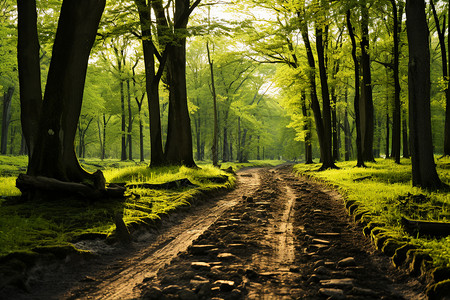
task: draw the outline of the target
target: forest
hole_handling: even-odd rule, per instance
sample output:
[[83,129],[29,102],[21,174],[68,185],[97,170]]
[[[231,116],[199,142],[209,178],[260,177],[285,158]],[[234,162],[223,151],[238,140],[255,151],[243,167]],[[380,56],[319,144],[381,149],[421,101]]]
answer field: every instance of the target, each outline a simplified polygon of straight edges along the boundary
[[[347,0],[343,1],[257,0],[148,0],[24,1],[0,0],[0,84],[2,99],[0,163],[0,293],[23,284],[29,292],[31,284],[24,276],[37,265],[36,254],[49,253],[57,257],[95,251],[78,243],[99,238],[106,244],[135,243],[142,227],[168,226],[156,221],[204,198],[218,197],[221,193],[242,193],[240,202],[233,202],[233,209],[242,213],[223,221],[244,222],[248,228],[273,225],[285,228],[267,236],[285,236],[285,253],[292,243],[301,248],[299,240],[316,240],[316,254],[322,254],[317,239],[344,234],[334,226],[319,234],[309,232],[298,216],[316,216],[321,210],[339,211],[338,207],[321,208],[322,202],[300,205],[296,202],[324,192],[333,204],[333,190],[340,192],[345,212],[379,251],[391,258],[394,266],[418,278],[429,299],[438,299],[450,291],[450,201],[448,194],[450,179],[450,2],[439,0]],[[270,292],[250,286],[242,287],[243,278],[234,279],[232,269],[224,282],[210,281],[219,287],[217,297],[251,298],[252,293],[278,298],[284,294],[276,285],[269,285]],[[302,286],[306,294],[291,294],[292,298],[337,297],[331,289],[342,291],[342,296],[358,295],[363,287],[328,284],[319,276],[316,290]],[[170,290],[163,279],[150,279],[139,293],[145,299],[162,299],[148,296],[157,289],[167,297],[195,291],[195,299],[210,299],[214,286],[201,296],[201,288]],[[250,215],[267,209],[267,193],[272,195],[274,207],[288,207],[278,215],[294,217],[280,220]],[[269,282],[263,271],[281,266],[257,263],[259,284]],[[215,221],[202,227],[203,235],[191,236],[190,253],[204,237]],[[115,294],[116,299],[136,298],[136,294]],[[292,289],[294,274],[282,283]],[[97,298],[115,298],[99,289]],[[300,254],[285,259],[299,265]],[[249,212],[242,202],[259,208]],[[342,258],[333,255],[338,270]],[[319,218],[311,221],[319,227],[324,225]],[[171,273],[162,267],[155,272]],[[232,214],[224,208],[219,215]],[[406,290],[397,291],[406,299]],[[246,269],[244,277],[253,280]],[[301,211],[310,204],[312,211]],[[249,232],[234,233],[245,237]],[[307,262],[305,270],[315,264]]]

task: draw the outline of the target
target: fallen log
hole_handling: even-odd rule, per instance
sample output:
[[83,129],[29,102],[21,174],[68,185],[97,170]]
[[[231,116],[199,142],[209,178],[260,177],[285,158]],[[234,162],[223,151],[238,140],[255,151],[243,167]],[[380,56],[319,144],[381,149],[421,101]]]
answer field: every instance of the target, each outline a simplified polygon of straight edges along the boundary
[[401,222],[403,227],[409,234],[414,235],[424,235],[436,237],[445,237],[450,235],[450,223],[446,222],[427,221],[411,220],[402,217]]
[[65,182],[52,178],[40,176],[31,176],[24,174],[20,174],[16,181],[16,187],[20,189],[24,193],[37,190],[49,193],[70,194],[74,194],[91,199],[108,198],[110,197],[119,198],[124,196],[125,188],[115,185],[111,185],[104,189],[98,189],[83,183]]
[[153,189],[160,190],[165,189],[169,190],[178,189],[186,187],[197,187],[197,185],[193,184],[190,180],[186,178],[176,180],[167,182],[159,184],[141,183],[129,184],[124,187],[129,188],[134,188]]

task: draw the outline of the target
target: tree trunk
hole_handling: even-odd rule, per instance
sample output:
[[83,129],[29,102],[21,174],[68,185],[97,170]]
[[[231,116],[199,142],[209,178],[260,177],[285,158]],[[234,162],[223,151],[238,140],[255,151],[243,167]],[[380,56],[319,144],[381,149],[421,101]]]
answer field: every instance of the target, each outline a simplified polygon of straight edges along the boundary
[[351,143],[352,139],[351,137],[350,126],[348,118],[348,90],[346,87],[345,94],[345,101],[344,120],[344,125],[345,145],[345,153],[344,157],[345,161],[349,161],[350,160],[351,152]]
[[257,136],[257,142],[258,140],[257,145],[257,160],[261,160],[260,151],[260,135]]
[[368,24],[369,18],[368,9],[365,3],[362,6],[362,14],[361,23],[362,35],[360,45],[361,43],[361,60],[363,80],[364,104],[364,109],[363,116],[364,120],[362,130],[362,153],[364,161],[374,161],[373,151],[374,129],[374,112],[372,92],[371,66],[369,50],[369,33]]
[[[28,175],[50,177],[61,181],[80,182],[89,181],[95,189],[105,190],[105,181],[103,175],[100,171],[93,174],[86,172],[80,165],[75,153],[74,144],[78,121],[81,109],[86,72],[90,51],[94,41],[98,26],[105,4],[104,0],[87,0],[82,2],[70,1],[64,1],[62,5],[55,39],[53,47],[52,55],[37,136],[28,170]],[[34,114],[29,116],[34,119]],[[33,142],[33,138],[27,142]],[[24,71],[19,68],[19,72]]]
[[306,96],[305,91],[302,91],[301,96],[302,114],[305,119],[304,126],[303,124],[303,129],[305,132],[305,164],[311,164],[313,163],[312,154],[312,150],[311,129],[311,125],[309,113],[306,104]]
[[323,133],[324,137],[323,142],[324,150],[322,154],[322,160],[323,164],[321,169],[336,168],[333,157],[332,138],[332,131],[331,108],[330,97],[329,93],[327,73],[325,62],[325,51],[323,35],[323,30],[316,25],[316,45],[319,67],[319,74],[321,85],[322,104],[323,118]]
[[126,119],[125,112],[125,104],[124,87],[123,85],[124,83],[122,79],[120,79],[120,88],[121,108],[121,161],[123,161],[127,160],[126,141],[126,122],[125,117]]
[[444,151],[443,155],[446,156],[450,155],[450,145],[446,145],[450,142],[447,136],[447,133],[450,133],[450,131],[447,131],[447,126],[450,126],[450,124],[448,124],[447,115],[449,100],[450,95],[448,91],[449,86],[448,83],[448,69],[449,67],[447,63],[447,55],[446,51],[445,38],[446,24],[445,13],[443,23],[441,29],[439,18],[437,14],[433,0],[430,0],[430,5],[432,9],[435,25],[438,36],[441,53],[442,66],[442,70],[443,78],[444,82],[447,82],[446,87],[444,91],[446,99],[446,117],[444,127]]
[[175,0],[175,10],[174,14],[175,26],[175,40],[171,45],[168,52],[169,58],[168,64],[169,76],[169,110],[167,139],[165,147],[165,156],[167,163],[174,165],[185,165],[191,167],[196,167],[193,157],[191,127],[187,101],[186,78],[186,40],[185,31],[187,27],[188,18],[191,11],[189,4],[189,0]]
[[389,98],[391,91],[390,93],[389,86],[390,86],[389,81],[389,73],[387,67],[386,69],[386,96],[386,125],[385,123],[386,129],[385,149],[385,154],[386,158],[390,158],[390,124],[389,105],[390,100]]
[[138,96],[137,95],[136,79],[135,68],[137,67],[139,60],[139,58],[137,58],[135,63],[132,68],[132,73],[133,85],[135,100],[138,108],[139,130],[139,136],[140,162],[144,162],[144,136],[143,131],[142,112],[142,106],[145,95],[145,92],[142,93],[141,98],[140,100]]
[[238,120],[238,128],[237,149],[237,158],[236,158],[238,162],[242,162],[242,155],[241,138],[241,119],[239,115]]
[[29,163],[34,150],[34,146],[37,141],[37,129],[39,125],[42,101],[42,96],[40,72],[40,64],[39,51],[40,47],[38,39],[37,24],[36,0],[30,0],[28,1],[17,1],[18,21],[18,44],[17,51],[19,75],[20,96],[21,118],[22,130],[28,151],[29,155]]
[[215,86],[214,73],[214,69],[213,62],[211,58],[209,46],[208,41],[206,44],[208,60],[210,68],[211,84],[211,90],[213,98],[213,120],[214,124],[213,131],[213,141],[211,150],[212,152],[212,158],[213,164],[214,166],[218,166],[218,152],[217,154],[218,146],[218,129],[217,106],[217,99]]
[[365,167],[362,150],[361,127],[360,111],[359,104],[360,103],[359,96],[359,85],[360,81],[359,77],[359,64],[358,59],[356,53],[356,49],[357,47],[352,25],[351,22],[351,15],[350,10],[348,10],[346,20],[347,18],[347,25],[352,44],[352,56],[354,63],[354,71],[355,89],[354,108],[355,112],[356,132],[357,159],[357,167]]
[[[450,154],[450,80],[447,79],[446,96],[446,109],[445,114],[444,135],[444,151],[443,155],[445,156],[449,156]],[[448,38],[448,48],[447,54],[448,56],[447,60],[448,64],[448,70],[447,75],[450,71],[450,38]],[[448,9],[449,27],[450,28],[450,5],[448,5]],[[449,30],[449,37],[450,35],[450,29]]]
[[229,150],[228,139],[228,135],[227,124],[225,124],[223,130],[223,149],[222,158],[222,162],[226,162],[230,161]]
[[[307,25],[299,13],[298,16],[300,20],[300,29],[303,39],[310,69],[308,73],[308,77],[309,81],[311,98],[311,107],[313,111],[319,143],[321,153],[322,165],[320,169],[332,168],[336,167],[332,159],[331,138],[331,131],[326,134],[325,129],[324,122],[322,118],[322,114],[316,91],[315,70],[315,61],[309,39]],[[316,41],[317,46],[319,51],[324,49],[323,48],[320,34],[320,41]],[[322,51],[320,60],[323,60],[323,51]],[[331,125],[331,118],[329,124]],[[331,130],[331,127],[327,128]]]
[[430,63],[429,40],[429,33],[425,11],[425,4],[423,0],[407,0],[406,5],[407,25],[407,29],[409,53],[408,76],[409,100],[409,120],[412,169],[412,180],[413,186],[417,186],[429,189],[437,189],[443,186],[437,174],[434,160],[432,138],[431,123],[430,100]]
[[103,141],[102,132],[102,128],[101,123],[99,119],[97,119],[97,124],[98,134],[100,150],[100,159],[102,160],[104,159],[104,155],[102,158]]
[[397,15],[397,5],[395,0],[391,0],[393,11],[393,19],[394,23],[393,30],[393,37],[394,47],[393,51],[394,55],[393,69],[394,77],[394,90],[395,88],[394,97],[393,124],[392,127],[392,149],[391,156],[395,161],[395,163],[400,164],[401,121],[401,109],[400,94],[399,65],[399,34],[401,30],[401,23],[398,22],[399,18]]
[[23,133],[22,131],[21,138],[21,144],[20,148],[19,155],[28,155],[28,154],[25,138],[23,134]]
[[145,0],[134,0],[138,8],[141,30],[145,72],[146,76],[146,88],[148,101],[149,119],[150,137],[151,159],[150,166],[157,166],[165,164],[162,142],[161,117],[159,99],[159,84],[166,61],[162,59],[157,73],[155,75],[155,49],[152,41],[150,5],[147,5]]
[[8,136],[8,132],[11,119],[11,103],[14,90],[14,87],[9,87],[7,91],[7,92],[4,93],[3,100],[3,109],[2,122],[1,143],[1,154],[4,154],[3,155],[7,153]]
[[128,158],[130,161],[133,160],[132,149],[132,136],[133,118],[133,114],[131,108],[131,100],[130,83],[129,78],[126,80],[127,84],[127,96],[128,116],[128,127],[127,134],[128,154]]
[[407,120],[407,114],[406,110],[403,110],[402,126],[403,144],[403,157],[406,158],[410,158],[409,149],[408,133]]

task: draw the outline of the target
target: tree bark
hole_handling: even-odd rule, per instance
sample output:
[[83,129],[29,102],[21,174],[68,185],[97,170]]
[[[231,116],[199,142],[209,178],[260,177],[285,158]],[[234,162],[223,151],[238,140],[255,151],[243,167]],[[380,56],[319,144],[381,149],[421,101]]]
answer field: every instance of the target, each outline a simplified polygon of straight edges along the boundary
[[[321,154],[322,162],[321,170],[329,168],[336,168],[332,159],[331,136],[331,131],[326,134],[325,129],[324,121],[322,118],[322,114],[316,91],[315,68],[315,61],[309,39],[307,24],[300,14],[298,13],[300,24],[300,29],[306,49],[308,62],[310,69],[308,73],[309,85],[310,85],[311,105],[315,121]],[[318,50],[323,47],[321,40],[316,42],[318,46]],[[331,118],[330,120],[328,129],[331,129]],[[322,54],[322,58],[323,60],[323,51]]]
[[[144,63],[146,78],[146,88],[148,101],[149,117],[150,137],[151,159],[150,166],[159,166],[165,164],[162,142],[162,137],[159,96],[159,84],[166,61],[165,59],[162,60],[157,73],[155,75],[155,49],[152,41],[151,26],[151,17],[150,10],[151,6],[147,4],[145,0],[135,0],[136,6],[137,4],[141,29],[142,43],[144,58]],[[158,9],[155,9],[155,14],[158,14]]]
[[74,143],[81,107],[86,73],[90,51],[94,42],[98,26],[105,4],[105,0],[92,0],[80,2],[65,0],[62,5],[52,55],[39,125],[31,159],[28,169],[28,175],[50,177],[61,181],[78,182],[89,182],[96,189],[105,190],[105,181],[103,175],[100,171],[93,174],[87,172],[80,165],[75,152]]
[[346,87],[345,94],[345,103],[344,118],[344,122],[345,148],[345,152],[344,157],[345,161],[349,161],[350,160],[351,152],[351,142],[352,140],[351,135],[350,126],[348,118],[348,90]]
[[133,118],[133,114],[131,108],[131,99],[130,82],[128,77],[126,81],[127,83],[127,100],[128,120],[127,134],[128,154],[128,158],[130,161],[133,160],[132,149],[132,136]]
[[362,153],[364,161],[374,161],[373,151],[374,129],[374,112],[372,92],[371,66],[369,50],[369,33],[368,24],[369,18],[368,9],[365,2],[363,3],[361,13],[362,11],[361,25],[362,35],[360,45],[361,43],[361,60],[363,80],[363,88],[362,90],[364,94],[363,101],[364,99],[364,110],[362,113],[364,120],[362,130]]
[[222,158],[222,162],[226,162],[230,161],[229,149],[228,140],[228,133],[227,124],[225,124],[223,130],[223,145]]
[[17,1],[18,21],[18,44],[17,51],[19,75],[21,118],[22,129],[29,155],[29,163],[34,150],[34,146],[37,141],[37,129],[39,125],[42,101],[42,96],[40,72],[40,62],[39,51],[40,47],[38,39],[37,24],[36,0],[30,0],[28,1]]
[[302,91],[301,96],[302,115],[305,119],[303,127],[303,129],[305,132],[305,164],[311,164],[313,163],[312,154],[312,150],[311,129],[311,125],[310,118],[306,103],[306,95],[305,91]]
[[393,38],[394,46],[393,50],[394,58],[393,66],[394,86],[394,107],[393,114],[392,137],[392,147],[391,156],[395,161],[395,163],[400,164],[401,121],[401,105],[400,96],[401,88],[400,90],[399,69],[399,34],[401,31],[401,22],[399,22],[399,17],[397,13],[397,5],[395,0],[391,0],[392,7],[393,11],[393,20],[394,24],[393,29]]
[[448,81],[448,70],[449,66],[447,63],[447,54],[445,40],[446,23],[445,14],[443,22],[441,29],[441,27],[438,15],[433,0],[430,0],[430,5],[432,9],[433,15],[434,20],[438,36],[441,53],[442,69],[443,80],[447,83],[444,92],[446,98],[446,115],[444,127],[444,151],[443,155],[446,156],[450,155],[450,140],[447,135],[450,134],[450,123],[447,118],[447,114],[450,118],[450,114],[447,113],[449,111],[448,107],[450,102],[449,99],[450,95],[448,89],[449,88]]
[[410,158],[409,149],[408,133],[407,118],[407,114],[406,110],[403,110],[402,125],[403,146],[403,157],[406,158]]
[[9,127],[11,120],[11,104],[12,98],[14,91],[14,87],[9,87],[7,91],[7,92],[4,93],[3,100],[3,107],[1,137],[1,151],[0,153],[4,155],[7,154],[8,134]]
[[352,56],[354,63],[355,92],[354,103],[356,130],[357,163],[357,167],[365,167],[362,150],[361,125],[360,113],[359,102],[360,104],[359,95],[359,86],[360,82],[359,75],[359,64],[358,59],[356,53],[356,49],[357,47],[352,25],[351,22],[351,14],[349,9],[346,16],[347,25],[352,44]]
[[213,141],[211,150],[212,152],[212,158],[213,164],[214,166],[218,166],[218,152],[217,154],[218,147],[217,143],[218,139],[218,129],[217,106],[217,99],[215,86],[214,73],[214,67],[213,62],[211,58],[209,46],[209,45],[208,41],[206,44],[208,60],[210,68],[211,84],[211,90],[213,98],[213,120],[214,124],[213,131]]
[[430,100],[430,64],[429,41],[429,33],[425,11],[425,4],[423,0],[407,0],[406,5],[407,25],[407,29],[409,53],[408,76],[409,102],[409,120],[412,169],[412,180],[413,186],[417,186],[429,189],[438,189],[444,187],[437,174],[434,160],[432,138],[431,123]]
[[316,23],[316,45],[319,67],[319,74],[321,85],[322,104],[323,120],[323,142],[324,150],[322,156],[322,160],[323,164],[321,169],[337,168],[334,163],[332,141],[332,129],[331,110],[331,106],[328,83],[327,72],[325,63],[325,51],[323,35],[323,30]]
[[[450,154],[450,80],[447,79],[446,98],[445,124],[444,125],[444,156],[449,156]],[[447,57],[448,66],[448,70],[447,75],[450,71],[450,38],[448,38],[447,52],[448,58]],[[449,28],[450,28],[450,5],[448,5],[448,10]],[[449,29],[449,33],[450,33],[450,29]]]
[[196,167],[193,157],[191,126],[187,102],[186,77],[186,30],[189,16],[195,4],[190,8],[190,0],[175,0],[174,25],[174,40],[168,51],[169,59],[168,63],[169,87],[169,109],[167,139],[165,147],[165,158],[167,163],[174,165],[185,165],[191,167]]

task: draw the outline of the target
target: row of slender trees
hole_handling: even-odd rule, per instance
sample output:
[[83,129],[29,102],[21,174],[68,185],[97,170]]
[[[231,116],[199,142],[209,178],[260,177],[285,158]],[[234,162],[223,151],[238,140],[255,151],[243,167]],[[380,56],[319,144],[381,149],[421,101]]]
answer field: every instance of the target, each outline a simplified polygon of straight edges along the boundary
[[[101,19],[106,2],[90,0],[77,5],[65,0],[61,8],[44,95],[42,99],[40,67],[41,49],[38,37],[38,25],[35,2],[18,4],[18,55],[23,134],[30,154],[29,174],[46,176],[65,181],[81,182],[87,179],[102,189],[101,174],[88,174],[80,167],[73,146],[77,129],[80,138],[90,125],[80,126],[80,117],[87,66],[91,49],[97,42],[106,43],[113,38],[127,35],[136,37],[141,43],[145,74],[145,89],[136,100],[140,115],[145,92],[148,101],[151,150],[151,165],[182,164],[195,167],[186,77],[186,38],[190,32],[187,25],[190,17],[201,1],[124,1],[110,6],[117,12]],[[394,83],[394,93],[392,143],[392,157],[399,163],[402,119],[400,72],[403,13],[405,5],[402,1],[347,1],[336,3],[318,0],[310,3],[295,1],[287,3],[272,0],[251,1],[257,7],[273,11],[271,17],[264,20],[281,29],[274,33],[261,32],[259,28],[244,22],[236,26],[229,23],[227,30],[247,41],[252,50],[244,56],[255,62],[284,64],[297,72],[291,84],[300,87],[297,96],[300,102],[305,144],[305,160],[312,162],[312,127],[315,123],[323,169],[335,167],[340,138],[336,129],[339,123],[336,108],[341,98],[335,81],[351,64],[343,58],[347,54],[353,62],[353,86],[349,84],[353,97],[358,166],[364,166],[364,162],[374,160],[373,148],[375,127],[372,70],[374,61],[391,70]],[[219,134],[222,138],[221,143],[222,160],[227,160],[227,153],[232,150],[227,139],[229,135],[226,117],[218,109],[227,105],[227,98],[223,99],[223,91],[216,92],[217,77],[213,53],[214,39],[206,41],[205,47],[209,69],[209,83],[213,123],[211,152],[214,164],[218,164]],[[376,40],[371,40],[371,26],[381,25],[370,14],[390,7],[392,12],[387,23],[392,30],[392,61],[379,61],[373,58],[373,44]],[[126,153],[125,145],[129,146],[128,153],[132,158],[131,135],[133,120],[130,97],[130,86],[136,85],[136,76],[120,80],[122,136],[122,153]],[[418,119],[425,114],[415,115],[411,110],[415,106],[410,102],[410,135],[413,165],[423,164],[429,168],[429,159],[421,158],[415,162],[414,158],[420,157],[417,150],[423,138],[417,139],[415,125],[421,123],[420,128],[428,128]],[[445,19],[440,28],[441,7],[436,10],[434,3],[430,3],[443,58],[445,53]],[[161,116],[161,85],[168,88],[168,126],[164,144]],[[413,54],[420,47],[410,42],[414,37],[423,36],[423,30],[408,27],[409,69],[417,64]],[[415,11],[426,12],[424,1],[407,1],[406,6],[407,20],[423,18]],[[241,143],[245,143],[249,128],[242,128],[242,115],[238,113],[236,119],[238,131],[238,160],[243,158]],[[120,75],[126,62],[120,48],[113,48],[116,61],[114,65]],[[204,153],[198,124],[195,116],[194,120],[197,155]],[[224,28],[223,24],[212,24],[209,17],[196,32],[210,32],[215,28]],[[247,105],[253,106],[259,103],[261,85]],[[430,84],[429,67],[419,74],[428,73],[428,78],[417,79],[419,83]],[[106,135],[102,135],[99,125],[99,139],[104,147]],[[130,11],[135,11],[138,20],[127,18]],[[441,184],[424,184],[422,179],[413,183],[437,187]],[[139,58],[134,66],[128,65],[134,74]],[[429,52],[420,54],[420,58],[430,56]],[[336,59],[334,54],[345,53]],[[104,116],[104,129],[108,121]],[[227,94],[234,97],[232,89]],[[84,14],[90,17],[82,21]],[[334,24],[346,24],[336,28]],[[348,129],[347,120],[343,127]],[[311,32],[315,38],[310,41]],[[302,37],[296,40],[295,35]]]

